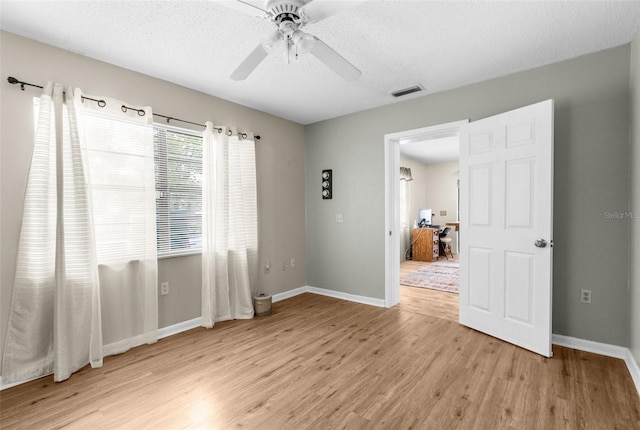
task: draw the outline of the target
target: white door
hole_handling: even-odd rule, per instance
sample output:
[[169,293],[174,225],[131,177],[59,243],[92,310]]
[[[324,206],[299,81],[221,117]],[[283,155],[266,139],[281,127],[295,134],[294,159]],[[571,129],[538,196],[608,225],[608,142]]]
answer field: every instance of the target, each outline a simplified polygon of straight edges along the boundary
[[459,322],[464,325],[548,357],[551,355],[552,265],[553,126],[553,99],[470,123],[462,129],[460,144],[461,213],[460,236],[461,245]]

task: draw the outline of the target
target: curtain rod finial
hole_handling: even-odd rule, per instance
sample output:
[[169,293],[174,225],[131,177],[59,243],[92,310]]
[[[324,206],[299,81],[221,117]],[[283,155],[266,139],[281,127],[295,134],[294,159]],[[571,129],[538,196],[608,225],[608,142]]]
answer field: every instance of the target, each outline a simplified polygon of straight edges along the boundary
[[20,84],[20,87],[23,92],[25,89],[25,83],[20,81],[14,77],[12,76],[11,76],[7,78],[7,81],[11,84]]

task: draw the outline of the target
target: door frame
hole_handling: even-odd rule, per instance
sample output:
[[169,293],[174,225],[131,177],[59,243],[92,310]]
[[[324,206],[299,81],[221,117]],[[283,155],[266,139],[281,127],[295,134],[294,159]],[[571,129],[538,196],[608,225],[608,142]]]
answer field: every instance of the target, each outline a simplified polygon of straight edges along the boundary
[[466,119],[437,125],[387,134],[384,137],[385,183],[385,228],[384,232],[385,240],[385,306],[389,308],[399,303],[400,253],[399,175],[400,163],[400,144],[417,142],[460,135],[460,130],[468,124],[470,120]]

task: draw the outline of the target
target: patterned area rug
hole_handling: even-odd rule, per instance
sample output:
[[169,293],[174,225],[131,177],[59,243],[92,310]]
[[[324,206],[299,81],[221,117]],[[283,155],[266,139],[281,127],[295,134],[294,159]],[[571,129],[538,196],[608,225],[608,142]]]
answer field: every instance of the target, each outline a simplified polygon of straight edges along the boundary
[[410,286],[430,289],[458,294],[459,278],[459,261],[450,261],[448,262],[435,262],[410,273],[400,277],[400,284]]

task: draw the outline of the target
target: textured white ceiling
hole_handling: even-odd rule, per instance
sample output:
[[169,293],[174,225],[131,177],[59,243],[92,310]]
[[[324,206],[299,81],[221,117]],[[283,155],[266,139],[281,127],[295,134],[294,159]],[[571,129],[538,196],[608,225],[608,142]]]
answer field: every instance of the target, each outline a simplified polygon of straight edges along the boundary
[[[197,90],[305,124],[460,86],[555,62],[630,42],[640,26],[640,1],[534,1],[526,2],[370,0],[320,22],[308,25],[304,30],[318,36],[364,72],[357,82],[345,82],[312,56],[306,55],[297,63],[287,65],[281,55],[270,55],[246,81],[234,82],[228,76],[257,44],[275,29],[271,22],[247,15],[214,1],[44,1],[2,1],[0,25],[2,29]],[[426,88],[425,92],[396,99],[388,93],[418,83]]]
[[459,160],[459,136],[451,136],[442,138],[432,139],[424,141],[404,143],[400,145],[400,154],[423,164],[434,164],[457,161]]

